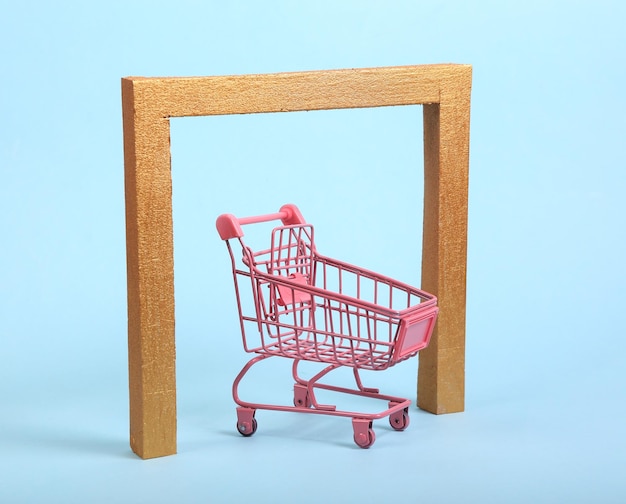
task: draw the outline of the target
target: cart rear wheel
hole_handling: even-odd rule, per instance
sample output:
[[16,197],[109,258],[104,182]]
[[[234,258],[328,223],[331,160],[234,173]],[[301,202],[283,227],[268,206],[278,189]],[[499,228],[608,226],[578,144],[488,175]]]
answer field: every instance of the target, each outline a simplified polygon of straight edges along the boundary
[[251,421],[237,422],[236,426],[238,431],[242,436],[246,437],[250,437],[256,432],[258,424],[257,425],[257,421],[254,417]]
[[408,426],[410,422],[408,412],[408,408],[392,413],[389,417],[389,421],[391,426],[394,430],[401,431],[405,430]]
[[238,431],[242,436],[247,437],[252,436],[256,432],[257,428],[257,422],[254,416],[256,410],[251,408],[241,407],[237,407],[237,422],[236,427]]

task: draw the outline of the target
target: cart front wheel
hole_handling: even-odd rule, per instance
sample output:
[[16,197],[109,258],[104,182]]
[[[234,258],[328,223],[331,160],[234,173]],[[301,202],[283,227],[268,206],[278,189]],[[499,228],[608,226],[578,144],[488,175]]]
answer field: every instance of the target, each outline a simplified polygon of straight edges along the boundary
[[375,440],[375,433],[374,433],[372,421],[364,419],[353,418],[354,442],[360,447],[366,449],[370,447],[374,444]]
[[360,447],[364,449],[370,448],[374,443],[376,438],[375,433],[373,429],[369,429],[367,433],[360,433],[354,435],[354,440],[356,444]]
[[408,426],[410,422],[408,412],[408,408],[392,413],[389,417],[389,421],[392,428],[397,431],[401,431],[405,430]]

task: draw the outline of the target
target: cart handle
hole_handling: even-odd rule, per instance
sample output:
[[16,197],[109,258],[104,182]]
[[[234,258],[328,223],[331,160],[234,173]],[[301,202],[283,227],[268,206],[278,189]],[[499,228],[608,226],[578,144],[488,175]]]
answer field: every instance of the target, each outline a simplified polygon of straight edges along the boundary
[[238,218],[231,214],[223,214],[218,217],[216,221],[216,226],[221,239],[226,240],[237,237],[241,238],[244,234],[241,226],[249,224],[271,221],[280,219],[285,226],[292,225],[307,224],[297,206],[293,204],[286,204],[281,207],[278,213]]

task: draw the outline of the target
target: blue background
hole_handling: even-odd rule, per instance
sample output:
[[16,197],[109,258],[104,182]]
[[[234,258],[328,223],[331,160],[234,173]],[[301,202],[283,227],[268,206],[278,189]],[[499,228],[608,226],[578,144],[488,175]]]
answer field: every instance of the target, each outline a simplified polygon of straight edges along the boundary
[[[617,1],[434,2],[392,1],[147,2],[110,0],[106,2],[1,2],[0,129],[0,502],[369,502],[392,499],[437,503],[460,502],[623,502],[626,497],[626,332],[624,326],[626,172],[625,3]],[[226,211],[241,215],[272,212],[285,202],[296,202],[316,230],[320,252],[420,284],[422,129],[419,107],[172,120],[176,288],[179,455],[141,462],[128,448],[125,246],[120,78],[129,75],[159,76],[216,75],[432,63],[446,62],[473,64],[467,335],[467,410],[462,414],[435,416],[411,408],[412,426],[401,435],[377,421],[377,443],[368,451],[355,447],[349,420],[260,411],[258,434],[246,440],[236,433],[230,384],[247,357],[241,347],[226,253],[214,230],[215,216]],[[416,358],[385,372],[365,375],[364,380],[393,394],[415,398]],[[250,400],[262,395],[290,397],[291,383],[285,363],[275,362],[246,385]]]

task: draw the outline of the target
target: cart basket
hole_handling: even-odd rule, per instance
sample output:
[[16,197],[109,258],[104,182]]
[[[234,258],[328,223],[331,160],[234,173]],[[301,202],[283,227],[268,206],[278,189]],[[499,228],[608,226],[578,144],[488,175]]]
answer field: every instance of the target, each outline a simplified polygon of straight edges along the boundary
[[[278,213],[252,217],[238,218],[228,213],[217,218],[217,228],[221,238],[226,241],[231,260],[244,351],[370,370],[382,370],[415,355],[429,344],[438,313],[436,297],[415,287],[359,267],[318,254],[315,247],[313,226],[306,223],[296,205],[284,205]],[[281,219],[282,225],[273,229],[268,249],[254,251],[244,243],[242,225]],[[235,251],[240,248],[242,256],[236,257]]]

